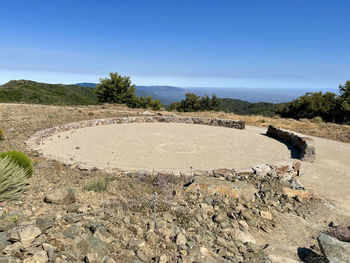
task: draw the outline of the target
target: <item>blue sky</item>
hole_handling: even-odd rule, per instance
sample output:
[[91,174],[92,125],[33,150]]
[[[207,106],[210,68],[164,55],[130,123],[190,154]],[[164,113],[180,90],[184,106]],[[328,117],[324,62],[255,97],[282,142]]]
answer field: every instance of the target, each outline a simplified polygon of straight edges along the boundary
[[0,0],[0,83],[4,83],[12,79],[27,79],[55,83],[97,82],[100,77],[105,77],[112,71],[131,76],[132,81],[139,85],[171,85],[183,87],[244,87],[333,89],[350,78],[350,22],[349,17],[350,1],[330,0],[208,0],[116,1],[101,0],[97,1],[61,0],[51,1],[21,0]]

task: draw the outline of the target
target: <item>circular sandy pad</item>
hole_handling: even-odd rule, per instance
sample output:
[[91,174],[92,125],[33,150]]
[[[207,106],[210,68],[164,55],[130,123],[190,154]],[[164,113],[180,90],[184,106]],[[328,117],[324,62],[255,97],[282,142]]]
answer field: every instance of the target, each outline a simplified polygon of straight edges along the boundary
[[59,133],[47,138],[40,147],[46,153],[52,156],[81,163],[103,165],[116,168],[127,169],[184,170],[193,167],[193,169],[207,170],[221,168],[230,168],[240,169],[259,164],[269,163],[281,159],[289,159],[291,154],[286,145],[264,135],[260,128],[248,127],[244,130],[212,126],[177,123],[129,123],[83,128],[76,130]]

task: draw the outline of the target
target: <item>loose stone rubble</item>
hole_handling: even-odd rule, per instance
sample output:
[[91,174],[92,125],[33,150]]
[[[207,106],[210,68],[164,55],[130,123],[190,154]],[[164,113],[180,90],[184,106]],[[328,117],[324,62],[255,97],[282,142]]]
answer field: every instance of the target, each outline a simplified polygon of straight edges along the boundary
[[[269,231],[275,228],[279,214],[287,213],[302,217],[307,204],[314,201],[313,195],[307,192],[298,182],[300,160],[277,162],[270,165],[261,165],[240,171],[220,169],[209,172],[195,171],[191,174],[143,173],[132,173],[122,175],[112,182],[111,190],[104,195],[103,202],[97,205],[96,200],[100,194],[79,189],[51,189],[42,200],[42,208],[36,211],[28,203],[20,212],[3,211],[0,220],[0,247],[2,251],[0,262],[69,262],[272,262],[267,248],[270,244],[262,243],[258,236],[259,231]],[[132,193],[128,192],[130,196],[115,195],[113,188],[121,185],[140,186],[143,192]],[[284,189],[294,190],[296,184],[300,188],[296,191],[302,191],[303,195],[292,194]],[[159,193],[154,204],[154,192]],[[127,179],[129,183],[120,182]],[[94,195],[93,200],[88,195]],[[138,196],[142,199],[135,200]]]

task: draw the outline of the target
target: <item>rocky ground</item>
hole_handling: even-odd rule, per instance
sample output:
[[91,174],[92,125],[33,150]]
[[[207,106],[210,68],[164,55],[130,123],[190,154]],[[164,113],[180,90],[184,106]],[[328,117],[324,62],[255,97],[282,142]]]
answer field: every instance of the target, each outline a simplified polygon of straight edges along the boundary
[[[330,258],[341,257],[348,248],[348,228],[339,228],[338,225],[349,225],[350,219],[336,208],[305,190],[298,182],[297,167],[281,170],[268,166],[241,171],[219,170],[209,174],[196,172],[181,174],[153,173],[105,174],[99,171],[88,172],[69,168],[54,161],[48,161],[28,152],[34,164],[34,174],[27,189],[20,199],[1,203],[0,218],[0,262],[226,262],[325,262],[323,254]],[[60,124],[87,119],[121,116],[137,116],[139,111],[116,107],[91,107],[75,108],[34,106],[1,106],[0,127],[4,129],[8,139],[0,143],[0,150],[25,150],[24,141],[37,131]],[[333,239],[327,235],[320,235],[323,231],[339,238]],[[342,258],[340,262],[347,262],[348,258]]]

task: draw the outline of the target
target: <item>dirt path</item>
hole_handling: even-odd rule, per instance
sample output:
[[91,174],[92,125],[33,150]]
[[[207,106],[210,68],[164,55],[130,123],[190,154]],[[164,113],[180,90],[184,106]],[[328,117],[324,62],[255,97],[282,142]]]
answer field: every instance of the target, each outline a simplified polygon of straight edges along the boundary
[[347,211],[350,216],[350,144],[309,136],[315,141],[316,153],[316,159],[314,163],[303,162],[302,167],[302,172],[301,181],[304,185],[306,187],[320,196],[325,198],[339,208]]

